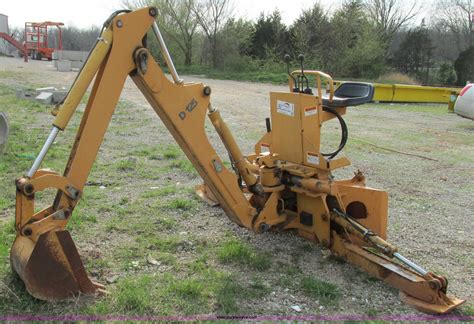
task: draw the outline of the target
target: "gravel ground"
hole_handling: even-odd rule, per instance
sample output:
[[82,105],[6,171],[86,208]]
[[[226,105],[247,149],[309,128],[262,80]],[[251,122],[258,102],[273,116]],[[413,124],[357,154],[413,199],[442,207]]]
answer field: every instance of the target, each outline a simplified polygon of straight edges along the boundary
[[[453,114],[431,114],[410,110],[409,106],[399,105],[392,106],[371,104],[360,107],[350,108],[346,117],[351,139],[344,153],[353,161],[353,166],[335,173],[339,177],[350,176],[356,168],[365,171],[370,186],[387,190],[390,196],[389,211],[388,240],[398,246],[403,254],[430,269],[450,278],[449,292],[466,300],[472,308],[474,269],[474,216],[474,147],[473,143],[474,123]],[[229,231],[244,239],[260,250],[271,252],[274,261],[283,263],[294,262],[309,275],[332,281],[339,286],[343,294],[339,309],[326,309],[303,295],[277,287],[257,305],[248,305],[249,313],[262,314],[292,314],[291,305],[300,305],[303,310],[318,309],[321,314],[365,314],[367,309],[375,309],[382,314],[420,314],[399,301],[397,292],[379,281],[369,280],[367,276],[348,264],[331,261],[327,251],[318,247],[307,249],[305,240],[289,234],[254,234],[231,223],[218,208],[210,209],[203,205],[198,207],[200,215],[182,224],[182,231],[194,233],[196,237],[212,242],[224,232]],[[285,86],[207,79],[195,76],[185,76],[186,81],[202,82],[212,87],[213,104],[220,109],[244,152],[251,152],[255,142],[265,130],[265,119],[269,114],[269,91],[287,91]],[[109,137],[100,158],[104,161],[115,158],[107,154],[106,147],[115,145],[110,140],[123,140],[130,146],[157,141],[165,142],[173,140],[131,80],[127,80],[122,98],[133,103],[132,123],[148,121],[130,132]],[[32,61],[26,64],[16,59],[0,57],[0,71],[19,72],[8,82],[20,85],[24,83],[53,86],[69,86],[75,78],[76,72],[57,73],[51,63]],[[78,242],[78,246],[86,251],[93,248],[113,250],[113,246],[122,244],[119,239],[108,243],[93,238],[88,242]],[[359,140],[402,151],[420,154],[437,160],[428,160],[378,149]],[[175,181],[188,185],[200,183],[199,179],[179,175]],[[328,138],[333,138],[338,131],[335,123],[328,126]],[[213,132],[209,136],[223,154],[223,150]],[[135,190],[131,188],[126,194],[133,197]],[[264,273],[262,280],[272,282]],[[45,122],[45,136],[50,124]],[[211,223],[203,230],[202,223]],[[439,109],[445,111],[446,107],[440,104]],[[182,260],[189,256],[182,254]],[[294,255],[301,256],[295,261]]]

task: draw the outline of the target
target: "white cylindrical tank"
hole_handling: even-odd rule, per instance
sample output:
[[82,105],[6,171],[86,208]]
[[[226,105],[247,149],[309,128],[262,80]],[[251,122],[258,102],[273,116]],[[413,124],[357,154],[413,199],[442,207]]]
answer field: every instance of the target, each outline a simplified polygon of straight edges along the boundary
[[[8,16],[5,15],[0,13],[0,32],[4,33],[9,34],[8,25]],[[7,54],[8,54],[9,47],[8,49],[8,43],[3,39],[0,39],[0,53]]]
[[466,118],[473,119],[474,121],[474,84],[467,84],[461,91],[455,103],[454,112],[459,115]]
[[0,32],[2,32],[8,34],[9,34],[8,23],[8,16],[5,15],[0,13]]

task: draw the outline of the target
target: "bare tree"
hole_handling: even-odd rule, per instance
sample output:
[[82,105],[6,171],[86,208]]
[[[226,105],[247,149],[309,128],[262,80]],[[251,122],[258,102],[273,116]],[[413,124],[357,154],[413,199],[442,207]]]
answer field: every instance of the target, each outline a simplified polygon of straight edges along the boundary
[[437,17],[436,22],[438,26],[445,31],[451,32],[458,36],[463,43],[459,49],[461,51],[473,45],[474,45],[474,0],[439,0],[437,7]]
[[148,6],[153,6],[157,7],[159,14],[157,20],[163,33],[171,39],[178,47],[182,52],[184,56],[184,64],[188,66],[192,64],[194,37],[197,29],[198,23],[194,13],[195,0],[126,0],[122,2],[126,8],[134,8]]
[[163,18],[164,22],[163,26],[166,32],[178,45],[185,57],[184,65],[192,65],[193,44],[193,40],[198,24],[198,22],[194,14],[193,9],[195,5],[195,0],[163,0],[165,1],[160,1],[164,16]]
[[218,37],[219,33],[223,28],[231,15],[230,0],[206,0],[198,2],[193,10],[196,16],[198,22],[210,44],[211,50],[212,66],[217,68],[218,62]]
[[400,29],[414,18],[416,17],[420,10],[420,8],[414,0],[411,5],[405,5],[399,0],[365,0],[365,4],[369,13],[369,17],[376,25],[380,31],[384,41],[389,42],[392,38]]

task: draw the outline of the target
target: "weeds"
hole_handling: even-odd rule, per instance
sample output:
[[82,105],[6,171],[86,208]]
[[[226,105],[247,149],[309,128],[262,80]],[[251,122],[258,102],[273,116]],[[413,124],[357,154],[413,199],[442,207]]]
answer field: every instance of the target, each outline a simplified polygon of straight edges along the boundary
[[192,164],[189,160],[175,160],[170,165],[169,164],[170,168],[178,169],[186,173],[186,174],[194,176],[197,175],[197,172]]
[[153,278],[145,274],[144,276],[132,278],[127,278],[120,281],[117,286],[116,297],[116,306],[118,311],[139,314],[146,314],[152,312],[154,309],[155,303],[152,297],[150,298],[151,293],[150,288],[152,288]]
[[169,204],[170,207],[174,209],[188,210],[192,208],[194,204],[193,203],[193,202],[187,199],[177,198],[172,200],[171,201]]
[[301,281],[301,288],[305,294],[312,298],[318,299],[322,305],[334,305],[338,303],[341,296],[339,289],[336,285],[330,282],[317,279],[310,277],[304,277]]
[[116,165],[116,169],[119,171],[124,171],[122,172],[134,170],[136,166],[136,161],[135,161],[132,159],[127,159],[119,161]]
[[144,192],[142,195],[143,198],[150,198],[163,197],[171,195],[177,193],[177,191],[178,191],[176,186],[167,186],[167,187],[152,189],[149,191]]
[[220,312],[224,314],[236,314],[239,310],[236,298],[239,294],[241,290],[241,288],[234,278],[232,278],[227,276],[219,279],[219,283],[216,290],[216,302]]
[[163,153],[163,156],[167,159],[175,159],[179,157],[182,154],[180,148],[176,146],[168,146]]
[[269,269],[271,265],[271,260],[267,255],[253,251],[250,247],[243,243],[234,239],[226,242],[222,245],[218,251],[218,257],[221,262],[226,263],[239,264],[249,266],[254,269],[261,271]]

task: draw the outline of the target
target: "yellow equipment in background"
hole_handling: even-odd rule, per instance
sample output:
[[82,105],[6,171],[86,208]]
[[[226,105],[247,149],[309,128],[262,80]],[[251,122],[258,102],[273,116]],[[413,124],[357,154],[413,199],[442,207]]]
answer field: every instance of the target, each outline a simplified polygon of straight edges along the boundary
[[[403,103],[450,103],[452,96],[457,96],[463,88],[456,88],[440,87],[416,85],[400,84],[392,84],[374,83],[374,94],[373,101],[378,102]],[[335,81],[336,86],[345,83],[345,81]]]
[[[116,12],[107,21],[100,37],[65,100],[58,108],[52,130],[44,146],[27,175],[16,181],[16,239],[11,250],[11,265],[22,279],[29,293],[38,299],[51,300],[63,299],[82,293],[90,294],[102,291],[104,287],[89,279],[69,233],[65,228],[83,192],[84,187],[127,77],[131,77],[204,180],[196,192],[208,202],[220,205],[232,221],[256,232],[293,230],[306,239],[322,244],[339,257],[357,266],[401,291],[403,300],[423,311],[433,313],[446,313],[465,301],[447,295],[447,279],[426,270],[401,255],[396,247],[385,241],[387,222],[387,192],[366,187],[364,175],[358,171],[352,179],[335,180],[332,171],[350,164],[347,158],[336,158],[347,140],[347,126],[342,118],[348,106],[369,102],[373,95],[373,85],[361,83],[347,83],[334,90],[332,78],[322,72],[301,70],[290,73],[290,91],[271,93],[271,119],[267,119],[267,132],[256,145],[254,153],[244,156],[216,107],[211,105],[211,88],[200,83],[184,83],[179,77],[155,21],[157,8],[149,7],[131,12],[125,11]],[[63,176],[39,167],[59,132],[64,130],[94,77],[95,81]],[[323,123],[335,118],[339,120],[342,130],[341,144],[335,152],[325,154],[320,151],[320,133]],[[207,114],[228,151],[234,171],[227,168],[207,138],[204,125]],[[151,27],[157,38],[164,58],[173,80],[167,78],[146,47],[146,34]],[[51,206],[39,212],[34,212],[35,194],[47,188],[57,189],[57,195]],[[330,85],[329,97],[323,96],[321,83],[323,79]],[[309,86],[308,75],[316,78],[316,95]]]

